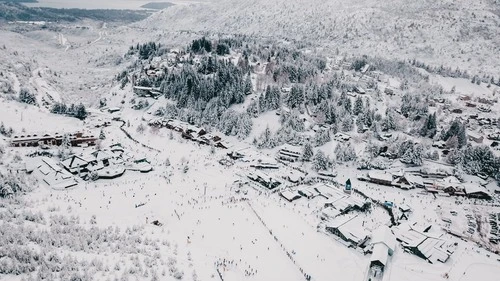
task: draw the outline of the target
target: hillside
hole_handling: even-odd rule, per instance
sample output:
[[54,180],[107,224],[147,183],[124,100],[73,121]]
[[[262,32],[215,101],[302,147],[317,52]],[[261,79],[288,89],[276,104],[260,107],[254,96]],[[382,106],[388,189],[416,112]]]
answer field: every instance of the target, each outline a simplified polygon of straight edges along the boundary
[[472,3],[464,0],[454,1],[432,1],[428,0],[413,2],[398,0],[381,1],[365,0],[346,1],[332,0],[325,1],[285,0],[266,1],[260,0],[250,2],[242,0],[216,0],[210,3],[176,6],[160,12],[136,25],[153,30],[181,30],[222,33],[236,33],[283,38],[317,44],[332,52],[338,50],[354,54],[377,54],[390,58],[410,59],[415,58],[438,65],[442,64],[454,68],[458,67],[481,73],[498,74],[499,58],[490,55],[498,52],[500,44],[499,31],[499,1],[484,1]]

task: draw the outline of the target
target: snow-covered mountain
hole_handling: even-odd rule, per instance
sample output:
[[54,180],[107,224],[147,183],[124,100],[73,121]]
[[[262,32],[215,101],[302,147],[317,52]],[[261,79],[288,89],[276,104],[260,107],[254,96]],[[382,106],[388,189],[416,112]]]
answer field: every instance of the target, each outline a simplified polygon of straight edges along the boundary
[[418,58],[437,65],[443,64],[452,68],[459,67],[485,73],[494,74],[500,63],[499,57],[490,55],[500,51],[500,8],[498,1],[434,0],[407,1],[403,0],[376,1],[368,0],[341,1],[337,0],[257,0],[253,1],[239,0],[215,0],[209,3],[174,6],[160,12],[137,24],[138,26],[151,30],[182,30],[221,33],[239,33],[260,36],[274,36],[317,44],[333,51],[337,49],[355,54],[365,53],[403,59]]

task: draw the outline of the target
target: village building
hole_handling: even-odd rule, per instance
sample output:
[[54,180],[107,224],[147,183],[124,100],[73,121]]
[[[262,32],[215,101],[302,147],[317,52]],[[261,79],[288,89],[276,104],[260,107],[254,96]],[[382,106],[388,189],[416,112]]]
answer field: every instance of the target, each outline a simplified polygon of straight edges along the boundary
[[468,132],[467,134],[469,141],[472,141],[478,143],[483,143],[484,138],[485,137],[481,135],[474,132]]
[[327,231],[339,237],[344,241],[345,241],[347,246],[356,248],[357,247],[363,248],[369,237],[367,231],[363,227],[363,222],[361,217],[357,215],[348,215],[346,216],[341,216],[337,217],[328,223],[326,227]]
[[88,166],[90,162],[86,159],[80,156],[75,155],[71,155],[71,156],[61,162],[61,165],[68,171],[73,174],[78,174],[82,172],[87,172],[87,166]]
[[396,179],[392,182],[392,185],[398,187],[402,189],[406,189],[407,190],[415,188],[424,188],[425,186],[422,177],[408,173],[404,173],[404,175]]
[[228,149],[232,147],[228,142],[220,141],[216,143],[215,146],[216,147],[224,149]]
[[26,171],[32,174],[50,187],[56,189],[65,189],[77,185],[78,181],[69,173],[60,167],[53,159],[46,157],[35,157],[26,163]]
[[148,87],[138,86],[134,86],[133,88],[133,92],[137,95],[141,97],[157,97],[161,95],[162,94],[159,88]]
[[366,93],[365,89],[361,88],[363,87],[357,86],[354,88],[355,92],[357,92],[359,94],[366,94]]
[[288,202],[292,202],[296,200],[301,198],[301,195],[299,194],[295,191],[289,190],[291,189],[287,189],[279,193],[281,197],[282,197],[288,201]]
[[[17,135],[13,136],[10,141],[10,146],[15,147],[27,147],[50,146],[58,146],[62,145],[64,140],[65,136],[58,133],[54,135],[48,134],[37,134]],[[70,145],[75,147],[80,146],[95,146],[97,139],[94,135],[86,135],[82,132],[76,132],[78,133],[69,134],[67,135],[68,141]]]
[[110,113],[113,113],[121,111],[121,108],[117,107],[111,107],[106,110]]
[[351,137],[350,136],[343,133],[337,133],[335,136],[335,140],[342,142],[346,142],[350,140]]
[[346,214],[352,211],[364,212],[368,210],[369,209],[371,204],[367,201],[353,196],[344,196],[336,200],[328,202],[324,204],[325,208],[330,207],[337,209],[341,214]]
[[277,157],[278,159],[287,161],[291,162],[295,162],[299,160],[302,156],[302,152],[297,148],[293,147],[289,145],[284,145],[278,152]]
[[[445,239],[441,237],[437,237],[414,229],[407,225],[407,229],[398,227],[395,232],[397,241],[401,242],[402,245],[405,250],[433,264],[439,262],[445,263],[454,252],[456,248],[455,244],[450,243]],[[425,228],[429,229],[430,227]]]
[[322,220],[326,220],[333,219],[342,214],[336,209],[331,207],[327,207],[322,210],[321,217]]
[[412,210],[410,206],[406,204],[400,204],[398,207],[399,213],[400,211],[399,220],[408,220],[410,215],[412,212]]
[[370,182],[382,185],[388,185],[388,186],[392,185],[393,179],[392,175],[391,173],[383,172],[385,173],[375,171],[371,171],[367,173],[367,178]]
[[306,198],[308,199],[312,199],[321,194],[313,187],[306,187],[304,188],[300,188],[298,191],[298,192],[301,196]]
[[466,196],[470,198],[482,199],[486,200],[490,200],[492,199],[492,195],[483,187],[477,183],[462,183]]
[[281,182],[275,179],[271,176],[267,174],[261,172],[255,171],[257,172],[252,172],[247,174],[247,177],[253,181],[258,183],[270,190],[277,188],[280,184],[281,186]]
[[374,231],[371,241],[372,248],[372,255],[370,259],[370,267],[377,266],[383,270],[387,264],[390,256],[392,256],[396,248],[397,243],[396,238],[388,226],[382,225]]

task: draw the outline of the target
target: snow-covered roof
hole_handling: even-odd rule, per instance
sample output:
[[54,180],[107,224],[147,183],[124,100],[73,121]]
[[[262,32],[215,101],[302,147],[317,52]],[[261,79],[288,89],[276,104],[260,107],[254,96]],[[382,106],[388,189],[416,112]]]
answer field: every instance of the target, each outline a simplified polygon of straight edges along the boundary
[[379,244],[381,243],[374,245],[372,254],[370,259],[370,263],[371,262],[377,261],[383,264],[384,266],[387,265],[388,257],[388,249],[386,245],[384,244]]
[[359,242],[364,239],[368,235],[367,231],[363,228],[362,224],[362,220],[360,216],[356,215],[352,216],[344,216],[338,217],[331,221],[331,223],[327,226],[338,229],[347,239],[357,242]]
[[94,158],[95,156],[95,160],[100,161],[107,160],[105,159],[110,159],[114,157],[114,154],[111,152],[110,152],[103,150],[99,150],[92,153],[91,153]]
[[292,201],[297,199],[301,197],[296,191],[292,191],[288,189],[286,190],[285,190],[280,193],[283,197],[289,201]]
[[389,250],[394,251],[396,247],[396,239],[394,235],[389,227],[385,225],[381,225],[380,227],[376,229],[373,233],[372,240],[372,245],[373,243],[376,247],[377,244],[382,244],[386,245]]
[[345,194],[341,192],[337,189],[329,185],[321,183],[319,183],[311,187],[314,189],[320,194],[328,199],[332,201],[335,201],[340,199],[346,196]]
[[454,176],[450,176],[443,178],[441,181],[445,183],[452,183],[459,184],[461,183],[460,180],[459,180]]
[[371,171],[368,173],[368,177],[371,179],[381,180],[383,181],[392,182],[392,174],[390,173],[385,173],[373,171]]
[[463,186],[465,190],[466,194],[484,193],[485,194],[489,196],[491,196],[487,190],[483,187],[477,183],[464,183]]
[[78,183],[73,176],[61,168],[53,159],[46,157],[37,157],[30,160],[37,164],[33,165],[36,167],[35,176],[39,178],[49,186],[49,187],[59,189],[67,188],[78,184]]
[[76,155],[73,155],[68,158],[62,161],[61,162],[62,165],[68,169],[70,169],[86,165],[88,164],[88,161]]
[[404,176],[410,184],[419,185],[423,186],[424,185],[423,180],[423,178],[419,176],[407,173],[405,173]]
[[328,218],[334,218],[340,215],[340,211],[337,210],[331,207],[326,207],[328,208],[324,208],[322,212],[322,215]]

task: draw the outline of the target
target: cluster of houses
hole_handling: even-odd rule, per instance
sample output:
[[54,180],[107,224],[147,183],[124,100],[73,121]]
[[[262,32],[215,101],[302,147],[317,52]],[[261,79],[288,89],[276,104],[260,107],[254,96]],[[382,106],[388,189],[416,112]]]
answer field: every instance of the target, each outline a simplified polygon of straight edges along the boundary
[[492,199],[492,195],[480,183],[466,182],[462,182],[455,177],[446,173],[436,173],[430,174],[425,172],[419,174],[411,173],[393,174],[388,172],[371,171],[364,175],[357,176],[359,180],[366,181],[380,185],[393,186],[406,190],[416,188],[424,188],[427,192],[436,194],[441,193],[456,196],[465,196],[471,198],[483,199],[488,200]]
[[88,134],[81,132],[75,132],[77,133],[63,134],[58,133],[52,134],[47,133],[43,134],[30,134],[16,135],[11,138],[10,142],[10,146],[15,147],[39,147],[60,146],[67,140],[68,144],[74,147],[79,147],[96,146],[97,139],[94,135]]
[[159,88],[150,87],[140,86],[134,86],[133,89],[133,91],[137,96],[142,97],[148,97],[157,98],[162,94]]
[[146,173],[153,169],[150,163],[144,158],[134,158],[125,152],[124,148],[119,144],[114,144],[109,149],[97,150],[87,154],[71,155],[60,162],[48,157],[35,157],[26,162],[25,167],[26,172],[33,175],[50,187],[56,189],[63,189],[73,187],[79,183],[78,178],[85,180],[110,179],[122,176],[126,170],[131,170]]
[[278,152],[276,158],[277,156],[277,159],[286,161],[291,162],[296,162],[300,160],[302,156],[302,152],[301,152],[300,148],[295,147],[288,145],[284,145]]
[[282,182],[274,177],[263,172],[259,171],[255,171],[253,172],[249,172],[247,175],[248,178],[254,182],[255,182],[263,186],[269,190],[274,190],[279,186],[283,183]]
[[433,232],[431,226],[422,227],[420,230],[417,225],[404,224],[393,228],[398,242],[399,241],[405,251],[413,254],[433,264],[438,262],[445,263],[455,251],[457,247],[457,243],[452,243],[447,239],[441,233]]
[[78,182],[73,175],[59,165],[54,159],[47,157],[36,157],[26,162],[25,167],[27,173],[31,174],[42,182],[46,184],[50,187],[54,189],[63,189],[72,187],[78,184]]
[[209,145],[213,145],[219,148],[227,149],[231,147],[228,143],[224,141],[218,136],[207,133],[205,129],[182,121],[170,119],[159,118],[148,121],[148,124],[153,127],[166,128],[180,133],[183,138],[196,142],[200,144]]
[[144,173],[150,172],[153,169],[150,163],[144,158],[135,158],[128,154],[120,144],[114,144],[107,149],[101,150],[96,150],[90,153],[78,155],[74,154],[61,161],[61,165],[69,172],[74,175],[77,175],[85,180],[100,178],[110,179],[122,176],[126,170],[132,170]]

